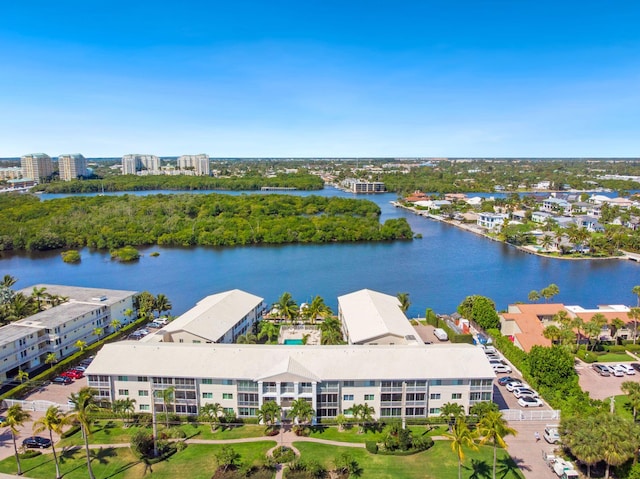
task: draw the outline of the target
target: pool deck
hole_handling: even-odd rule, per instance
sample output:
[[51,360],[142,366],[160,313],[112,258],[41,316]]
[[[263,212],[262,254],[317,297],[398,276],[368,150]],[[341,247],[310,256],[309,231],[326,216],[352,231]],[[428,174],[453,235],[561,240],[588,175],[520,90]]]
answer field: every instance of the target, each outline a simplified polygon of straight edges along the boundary
[[291,327],[293,326],[282,326],[279,337],[279,343],[283,344],[287,341],[299,341],[301,342],[296,344],[302,344],[304,335],[308,335],[306,343],[308,345],[317,345],[321,344],[321,330],[314,328],[312,329],[299,326]]

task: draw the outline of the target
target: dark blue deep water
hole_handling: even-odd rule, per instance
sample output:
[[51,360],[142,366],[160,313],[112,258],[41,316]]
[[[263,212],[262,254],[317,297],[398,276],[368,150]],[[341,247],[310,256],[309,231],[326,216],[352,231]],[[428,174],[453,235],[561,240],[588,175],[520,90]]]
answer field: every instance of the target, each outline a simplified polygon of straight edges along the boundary
[[[528,292],[555,283],[561,288],[557,301],[591,307],[601,304],[636,304],[636,297],[630,292],[633,286],[640,283],[640,264],[622,260],[594,261],[572,261],[541,258],[438,222],[419,217],[390,205],[395,195],[385,194],[365,197],[378,203],[383,211],[382,220],[393,217],[406,217],[414,231],[423,235],[422,239],[394,243],[306,245],[245,247],[220,249],[206,248],[187,249],[154,247],[140,251],[145,255],[136,264],[123,264],[111,261],[108,252],[82,251],[82,262],[76,266],[63,263],[58,253],[8,256],[0,259],[0,275],[10,274],[20,279],[15,287],[27,287],[36,283],[51,283],[165,293],[173,303],[173,314],[183,313],[206,295],[234,288],[242,289],[265,298],[267,303],[275,302],[284,291],[290,291],[298,303],[308,301],[318,293],[333,309],[337,306],[337,296],[367,287],[390,294],[409,291],[412,303],[409,316],[424,315],[425,308],[430,307],[441,313],[451,313],[465,296],[475,294],[490,296],[501,310],[514,302],[527,300]],[[293,194],[352,195],[331,189],[313,193],[297,192]],[[159,257],[148,256],[151,251],[161,252]],[[43,195],[44,200],[60,195]]]

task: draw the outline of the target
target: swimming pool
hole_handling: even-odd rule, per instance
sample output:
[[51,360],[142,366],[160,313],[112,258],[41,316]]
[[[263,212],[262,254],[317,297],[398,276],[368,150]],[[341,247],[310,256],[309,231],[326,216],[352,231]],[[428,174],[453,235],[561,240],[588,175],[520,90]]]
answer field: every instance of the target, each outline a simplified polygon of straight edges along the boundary
[[300,345],[304,344],[302,339],[285,339],[284,342],[285,345]]

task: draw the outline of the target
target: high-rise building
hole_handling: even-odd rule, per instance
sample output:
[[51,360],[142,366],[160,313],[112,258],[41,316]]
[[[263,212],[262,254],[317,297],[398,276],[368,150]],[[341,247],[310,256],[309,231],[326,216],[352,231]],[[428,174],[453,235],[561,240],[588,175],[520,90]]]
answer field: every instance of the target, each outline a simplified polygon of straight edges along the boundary
[[47,154],[41,153],[35,153],[22,156],[21,159],[21,165],[23,172],[23,177],[26,178],[33,179],[37,183],[44,181],[52,175],[53,171],[53,164],[51,159]]
[[152,155],[129,154],[122,157],[122,175],[131,174],[135,174],[139,171],[146,170],[152,172],[160,172],[160,161],[159,157]]
[[179,169],[184,170],[194,170],[195,175],[202,176],[210,176],[210,167],[209,156],[206,154],[198,154],[196,155],[183,155],[178,158],[177,165]]
[[87,163],[85,157],[81,154],[65,154],[58,156],[58,162],[60,178],[63,181],[70,181],[78,178],[79,177],[84,177],[88,176],[87,169]]

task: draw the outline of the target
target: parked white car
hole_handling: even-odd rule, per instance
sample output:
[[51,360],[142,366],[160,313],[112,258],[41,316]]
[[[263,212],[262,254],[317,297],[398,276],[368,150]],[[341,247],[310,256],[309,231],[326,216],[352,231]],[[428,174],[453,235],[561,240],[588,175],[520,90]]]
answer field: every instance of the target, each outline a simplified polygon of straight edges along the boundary
[[619,367],[622,365],[608,365],[609,371],[610,369],[611,374],[617,377],[621,377],[625,376],[626,372],[626,369]]
[[506,373],[511,373],[512,369],[508,366],[503,364],[493,364],[492,366],[495,373],[499,374]]
[[634,368],[627,364],[617,364],[615,367],[625,372],[625,374],[630,375],[635,375],[635,371]]
[[536,397],[530,396],[524,396],[518,399],[518,404],[522,407],[541,407],[544,405],[543,401]]
[[516,380],[511,382],[506,385],[506,389],[511,392],[515,389],[518,388],[529,388],[529,385],[525,383],[520,380]]
[[513,390],[513,393],[516,398],[520,398],[524,396],[538,397],[538,396],[537,392],[530,388],[522,387],[521,388],[517,388]]

